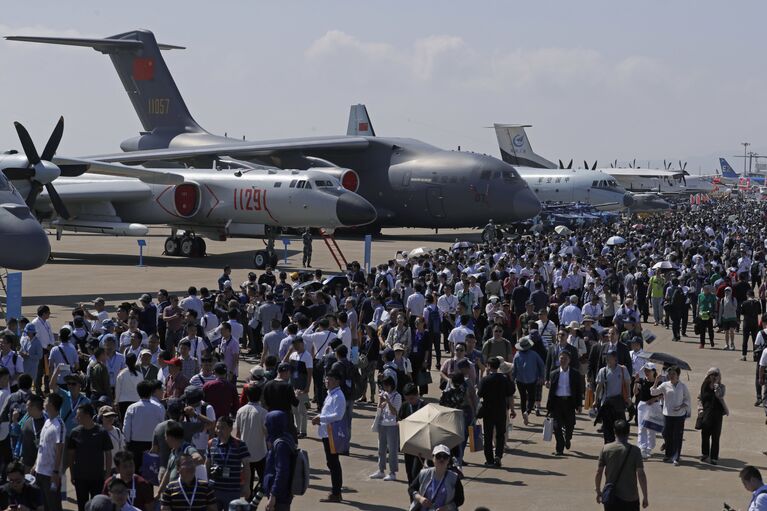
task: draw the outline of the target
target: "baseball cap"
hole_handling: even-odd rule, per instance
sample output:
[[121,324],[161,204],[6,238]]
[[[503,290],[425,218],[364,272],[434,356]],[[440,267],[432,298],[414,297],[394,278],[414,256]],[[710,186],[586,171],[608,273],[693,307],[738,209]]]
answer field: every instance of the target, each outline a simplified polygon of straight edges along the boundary
[[405,351],[404,345],[400,343],[396,343],[395,345],[394,343],[393,349],[395,352],[398,351]]
[[36,328],[34,324],[30,323],[29,323],[25,326],[24,331],[24,333],[30,334],[31,333],[36,333]]
[[105,299],[102,297],[98,297],[93,300],[94,305],[95,304],[99,304],[99,303],[103,304],[105,303]]
[[105,329],[115,328],[115,324],[113,320],[109,319],[102,321],[102,327]]
[[265,372],[264,368],[260,365],[256,365],[251,368],[249,372],[250,372],[251,377],[254,379],[262,378],[265,376]]
[[149,294],[145,293],[139,297],[139,301],[142,302],[151,302],[151,297]]
[[183,362],[180,358],[176,357],[172,357],[167,363],[167,365],[170,365],[178,367],[182,367]]
[[446,445],[442,444],[438,444],[438,445],[434,447],[432,451],[432,455],[435,456],[439,454],[444,454],[450,456],[450,450]]
[[148,349],[142,349],[139,354],[139,357],[141,357],[145,355],[152,355],[152,352]]

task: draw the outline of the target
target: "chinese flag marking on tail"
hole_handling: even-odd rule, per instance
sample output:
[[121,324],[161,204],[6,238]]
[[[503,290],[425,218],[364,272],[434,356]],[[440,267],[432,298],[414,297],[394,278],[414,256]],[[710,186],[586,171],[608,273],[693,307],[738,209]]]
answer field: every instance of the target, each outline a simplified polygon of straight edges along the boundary
[[154,61],[150,58],[135,58],[133,61],[133,69],[132,75],[134,79],[139,81],[152,80],[154,75]]
[[362,122],[358,123],[358,131],[363,132],[365,132],[369,130],[369,124],[365,122]]

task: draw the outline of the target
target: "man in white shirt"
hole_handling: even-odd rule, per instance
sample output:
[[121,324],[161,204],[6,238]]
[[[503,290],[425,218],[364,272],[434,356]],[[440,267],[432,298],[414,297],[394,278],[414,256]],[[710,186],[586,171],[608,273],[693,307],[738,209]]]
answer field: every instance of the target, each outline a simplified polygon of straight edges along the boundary
[[201,318],[204,314],[203,302],[197,295],[197,288],[194,286],[190,286],[188,289],[188,296],[180,301],[179,306],[186,311],[190,310],[194,310],[197,314],[197,318]]
[[45,361],[49,356],[51,347],[54,345],[56,340],[48,320],[50,316],[50,308],[46,305],[40,305],[37,310],[37,317],[29,324],[34,325],[36,333],[36,337],[40,342],[43,349],[43,357],[40,359],[35,386],[39,390],[43,388],[43,383],[47,393],[49,390],[49,378],[45,373]]
[[406,309],[408,317],[409,327],[414,328],[415,318],[423,315],[423,310],[425,306],[425,298],[423,294],[423,286],[418,282],[414,287],[414,292],[407,298]]
[[119,351],[122,352],[131,344],[131,337],[134,332],[139,332],[142,338],[141,343],[141,347],[146,347],[148,338],[147,334],[143,331],[139,329],[138,319],[134,318],[130,318],[128,322],[128,330],[124,332],[120,335],[119,344]]
[[341,340],[348,350],[351,350],[352,344],[352,335],[351,330],[348,325],[348,317],[345,312],[341,312],[338,316],[337,320],[339,329],[337,333],[336,337]]
[[63,457],[65,433],[65,425],[58,415],[64,399],[57,393],[52,393],[45,400],[44,406],[48,417],[40,433],[40,443],[37,458],[32,471],[36,478],[38,487],[42,490],[45,507],[48,511],[62,511],[60,490],[61,484],[61,476],[60,472],[63,466]]
[[580,308],[577,304],[579,299],[574,295],[569,297],[569,303],[560,309],[559,315],[560,325],[567,325],[574,321],[580,324],[582,321],[582,313]]
[[[453,353],[454,355],[455,345],[459,343],[465,343],[466,336],[469,334],[474,334],[473,330],[472,330],[463,325],[468,322],[468,315],[464,318],[462,318],[461,326],[456,327],[451,330],[448,336],[448,340],[450,349],[451,356]],[[466,318],[466,322],[462,320]]]

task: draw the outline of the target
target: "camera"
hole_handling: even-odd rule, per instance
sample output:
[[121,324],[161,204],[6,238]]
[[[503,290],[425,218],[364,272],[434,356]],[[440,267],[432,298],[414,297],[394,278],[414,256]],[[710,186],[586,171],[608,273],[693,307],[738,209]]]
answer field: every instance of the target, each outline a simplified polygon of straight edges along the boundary
[[723,502],[723,511],[737,511],[735,510],[737,509],[733,508],[725,502],[724,504]]
[[219,480],[222,478],[223,474],[223,469],[221,466],[217,465],[212,465],[210,471],[210,478],[214,480]]

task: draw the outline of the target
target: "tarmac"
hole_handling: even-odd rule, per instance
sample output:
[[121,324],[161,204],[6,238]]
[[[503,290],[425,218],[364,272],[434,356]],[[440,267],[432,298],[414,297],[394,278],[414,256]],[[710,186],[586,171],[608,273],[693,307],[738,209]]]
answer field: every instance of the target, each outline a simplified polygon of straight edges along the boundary
[[[224,265],[232,265],[234,283],[242,282],[252,268],[252,251],[263,246],[262,240],[232,240],[225,242],[208,242],[208,257],[190,260],[161,255],[166,232],[153,229],[147,238],[142,267],[138,267],[138,247],[135,239],[65,234],[61,241],[51,237],[54,261],[39,269],[23,273],[23,313],[32,318],[37,305],[48,304],[53,311],[51,323],[55,330],[69,320],[72,307],[101,295],[111,308],[123,301],[136,301],[141,294],[163,288],[182,295],[189,285],[215,287]],[[647,351],[662,351],[685,359],[694,370],[682,376],[694,401],[709,366],[721,368],[731,415],[724,420],[719,466],[700,463],[700,434],[693,429],[695,418],[687,419],[682,461],[679,468],[662,462],[658,449],[646,464],[650,509],[699,510],[720,510],[724,501],[737,509],[747,509],[750,497],[739,481],[738,472],[745,464],[754,464],[767,476],[764,408],[754,406],[754,364],[750,352],[747,363],[740,361],[740,353],[720,350],[724,343],[722,334],[716,334],[717,349],[698,349],[696,338],[684,337],[681,342],[671,342],[670,330],[648,325],[658,338]],[[493,510],[520,509],[547,511],[601,509],[595,502],[594,479],[602,438],[586,414],[579,415],[571,450],[563,457],[553,457],[554,443],[542,441],[542,417],[532,417],[530,426],[525,427],[519,413],[508,441],[502,468],[486,468],[482,452],[466,453],[463,480],[467,502],[461,509],[472,510],[481,505]],[[370,405],[355,407],[351,454],[342,459],[345,492],[343,504],[322,504],[318,501],[330,491],[330,479],[316,429],[310,426],[310,437],[299,443],[310,455],[312,480],[307,494],[293,500],[293,510],[352,509],[384,511],[409,509],[402,459],[397,482],[372,481],[367,477],[377,469],[377,437],[370,429],[375,409]],[[390,229],[372,242],[373,265],[393,258],[396,251],[420,247],[447,248],[457,239],[478,238],[478,231],[431,231],[420,229]],[[314,238],[313,266],[329,273],[340,271],[320,238]],[[363,261],[364,245],[360,239],[344,239],[337,241],[348,261]],[[281,258],[277,269],[301,270],[300,240],[292,240],[286,265]],[[436,399],[438,388],[433,383],[429,398]],[[249,363],[242,361],[240,374],[247,374]],[[64,509],[77,509],[71,500]],[[69,497],[74,498],[74,489],[69,485]],[[281,257],[283,244],[277,243]]]

